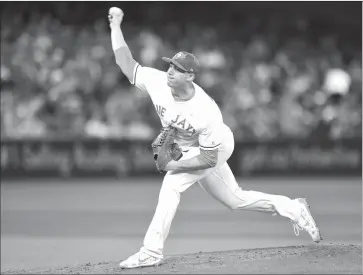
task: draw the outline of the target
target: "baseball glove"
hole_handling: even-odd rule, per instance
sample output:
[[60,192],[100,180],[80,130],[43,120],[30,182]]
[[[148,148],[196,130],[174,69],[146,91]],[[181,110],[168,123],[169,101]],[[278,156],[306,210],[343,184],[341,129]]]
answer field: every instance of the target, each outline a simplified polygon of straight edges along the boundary
[[172,160],[178,161],[182,156],[182,152],[177,143],[174,142],[175,134],[176,136],[177,129],[173,127],[163,127],[159,135],[155,139],[152,143],[152,148],[156,165],[159,172],[164,172],[163,168],[164,169],[168,162]]

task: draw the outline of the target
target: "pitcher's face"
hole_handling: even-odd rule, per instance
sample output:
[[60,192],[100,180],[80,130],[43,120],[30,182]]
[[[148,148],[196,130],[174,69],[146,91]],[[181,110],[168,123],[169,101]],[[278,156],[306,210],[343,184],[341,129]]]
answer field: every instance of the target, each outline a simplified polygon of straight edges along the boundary
[[181,69],[173,64],[170,64],[170,66],[167,72],[167,85],[170,87],[174,88],[178,87],[183,86],[187,83],[190,77],[190,73]]

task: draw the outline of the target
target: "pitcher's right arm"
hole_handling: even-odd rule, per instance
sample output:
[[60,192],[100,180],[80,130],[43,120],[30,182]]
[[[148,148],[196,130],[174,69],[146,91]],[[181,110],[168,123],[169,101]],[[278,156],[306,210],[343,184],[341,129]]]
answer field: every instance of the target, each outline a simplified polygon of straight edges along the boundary
[[110,8],[108,18],[110,23],[111,33],[111,39],[112,47],[115,57],[116,64],[118,65],[124,74],[129,80],[133,85],[134,77],[134,70],[137,63],[134,59],[130,50],[128,46],[125,41],[121,28],[121,24],[123,19],[124,14],[122,10],[118,8],[112,7],[114,8]]

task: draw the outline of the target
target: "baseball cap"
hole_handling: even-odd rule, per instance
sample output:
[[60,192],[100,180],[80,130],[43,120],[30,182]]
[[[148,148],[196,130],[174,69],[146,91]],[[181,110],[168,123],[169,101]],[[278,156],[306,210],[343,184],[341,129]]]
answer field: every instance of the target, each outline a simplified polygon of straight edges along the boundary
[[199,69],[199,61],[193,54],[183,51],[176,53],[173,58],[162,57],[163,60],[169,63],[171,63],[178,67],[180,69],[186,72],[193,73],[197,73]]

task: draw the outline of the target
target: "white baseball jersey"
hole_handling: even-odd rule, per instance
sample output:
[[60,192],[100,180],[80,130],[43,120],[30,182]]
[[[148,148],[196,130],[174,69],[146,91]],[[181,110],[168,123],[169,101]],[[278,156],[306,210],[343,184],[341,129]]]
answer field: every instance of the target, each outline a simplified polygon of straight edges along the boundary
[[190,147],[199,147],[204,150],[211,150],[216,149],[222,144],[225,134],[229,129],[224,123],[219,107],[211,97],[205,93],[203,89],[193,82],[195,89],[195,94],[193,98],[187,101],[175,101],[171,93],[171,89],[167,84],[167,73],[150,67],[144,67],[136,63],[134,70],[133,79],[131,83],[142,90],[148,92],[163,126],[172,126],[178,129],[175,141],[182,149]]

